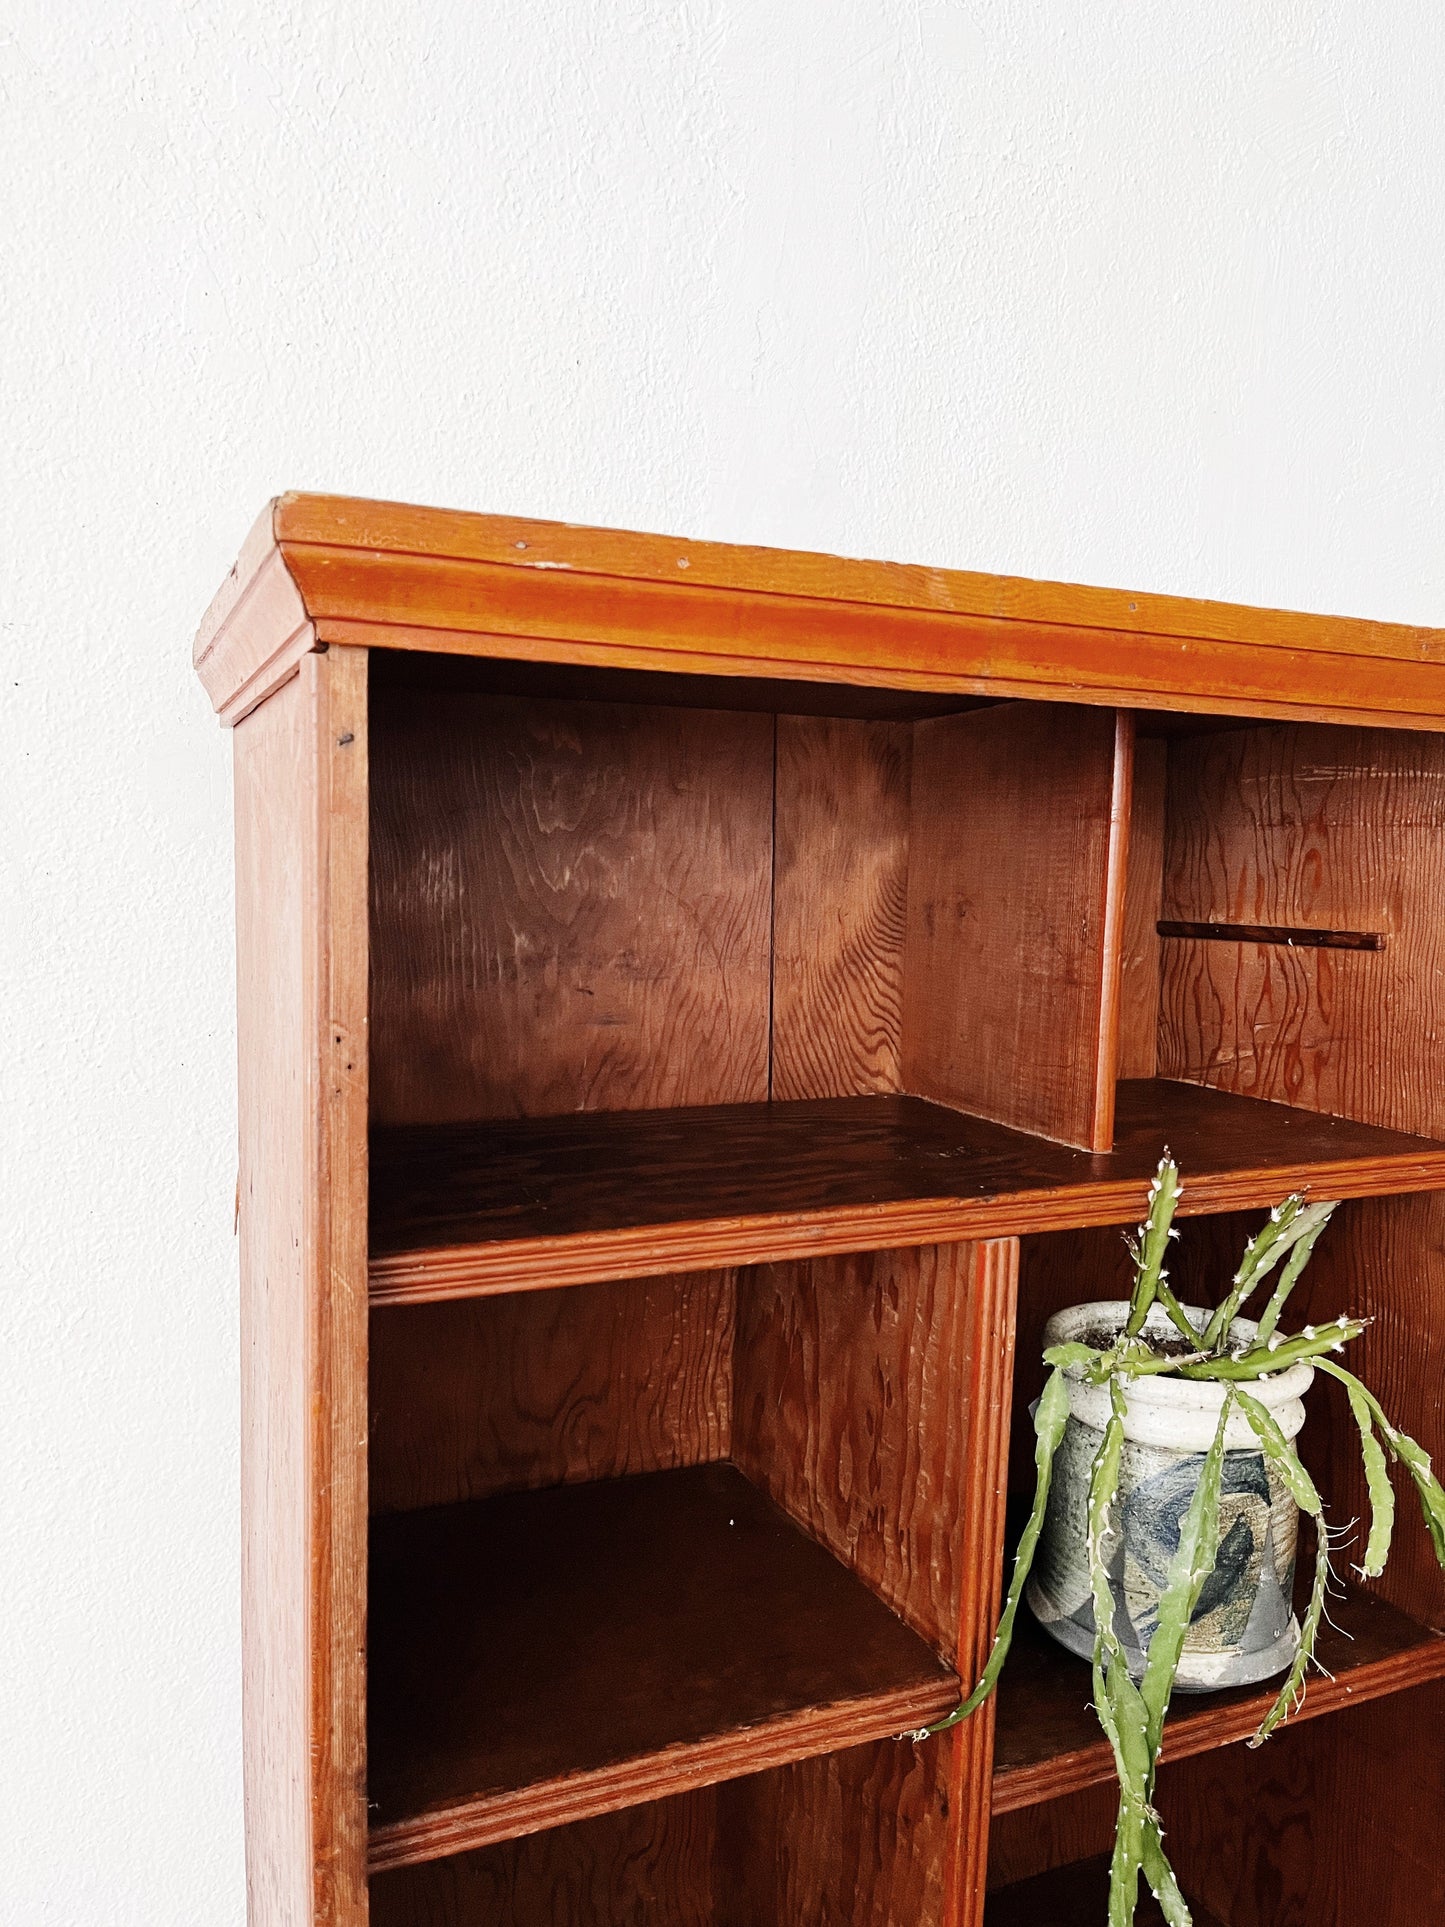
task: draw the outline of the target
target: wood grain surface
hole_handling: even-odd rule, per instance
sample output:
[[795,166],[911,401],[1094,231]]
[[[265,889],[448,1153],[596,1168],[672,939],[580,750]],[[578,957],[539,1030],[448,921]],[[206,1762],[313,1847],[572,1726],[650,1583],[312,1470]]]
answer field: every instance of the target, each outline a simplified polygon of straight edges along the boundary
[[246,582],[277,552],[319,644],[334,643],[612,666],[901,686],[944,693],[1032,697],[1162,710],[1440,726],[1445,705],[1445,645],[1439,631],[778,551],[756,550],[328,497],[280,497],[217,597],[196,641],[197,666],[218,710],[234,715],[244,689],[258,702],[290,672],[278,626],[257,636],[246,618]]
[[968,1478],[969,1335],[972,1246],[954,1245],[751,1268],[739,1274],[733,1451],[739,1467],[810,1534],[849,1566],[932,1646],[953,1658],[962,1588],[960,1528]]
[[1140,738],[1135,743],[1120,972],[1117,1066],[1118,1078],[1150,1078],[1157,1074],[1161,955],[1157,924],[1162,903],[1167,743],[1158,738]]
[[914,729],[901,1079],[906,1090],[1026,1131],[1086,1148],[1108,1149],[1112,1133],[1116,1013],[1132,720],[1072,706],[1012,704],[917,724]]
[[958,1703],[957,1678],[916,1634],[730,1465],[712,1465],[391,1515],[372,1526],[370,1739],[371,1865],[377,1868],[446,1854],[923,1725]]
[[773,727],[768,717],[394,691],[374,707],[372,760],[372,1116],[393,1124],[767,1098]]
[[772,1096],[786,1100],[898,1091],[912,729],[907,725],[785,715],[778,718],[773,939]]
[[[1002,1551],[1003,1445],[1008,1428],[1009,1343],[1018,1248],[1005,1241],[756,1268],[739,1276],[733,1448],[741,1466],[811,1534],[825,1544],[944,1655],[973,1675],[991,1637]],[[841,1919],[840,1868],[857,1887],[859,1919],[889,1922],[904,1893],[927,1909],[921,1919],[972,1927],[982,1897],[986,1846],[989,1713],[926,1746],[918,1763],[889,1743],[861,1752],[849,1763],[779,1777],[744,1793],[749,1827],[767,1839],[775,1912],[759,1904],[761,1918]]]
[[366,1526],[366,664],[364,655],[341,650],[305,658],[300,671],[235,732],[236,796],[241,1292],[243,1689],[248,1891],[251,1927],[360,1927],[365,1920],[364,1657]]
[[484,1498],[494,1493],[649,1472],[725,1458],[730,1450],[734,1302],[733,1273],[724,1270],[375,1311],[372,1321],[370,1493],[373,1513]]
[[[1165,1069],[1207,1083],[1426,1134],[1445,1131],[1445,1046],[1438,1009],[1445,954],[1445,751],[1433,736],[1316,728],[1265,730],[1200,739],[1172,746],[1166,903],[1171,914],[1381,930],[1389,944],[1377,953],[1192,942],[1167,943],[1161,1045]],[[1350,1359],[1399,1423],[1439,1459],[1445,1456],[1445,1212],[1437,1202],[1400,1197],[1342,1214],[1323,1241],[1292,1315],[1303,1321],[1347,1310],[1373,1319]],[[1418,1618],[1445,1624],[1445,1585],[1407,1495],[1398,1543],[1378,1590]],[[1338,1517],[1362,1507],[1359,1468],[1339,1413],[1326,1475]]]
[[734,1781],[718,1790],[720,1873],[716,1927],[772,1927],[776,1922],[824,1923],[837,1927],[955,1927],[947,1910],[946,1887],[951,1830],[947,1784],[948,1742],[900,1738],[829,1753]]
[[[1281,1730],[1259,1752],[1201,1756],[1178,1764],[1162,1775],[1161,1802],[1170,1817],[1169,1848],[1184,1881],[1234,1927],[1356,1927],[1363,1921],[1406,1927],[1441,1918],[1445,1908],[1445,1863],[1440,1852],[1440,1815],[1445,1809],[1445,1752],[1437,1742],[1445,1719],[1445,1685],[1435,1683],[1348,1710],[1330,1720]],[[1218,1849],[1221,1836],[1231,1841],[1227,1854]]]
[[1194,739],[1171,745],[1163,916],[1180,921],[1250,923],[1381,932],[1389,939],[1381,952],[1364,952],[1175,939],[1165,944],[1160,1069],[1167,1074],[1385,1125],[1426,1130],[1445,1113],[1432,1051],[1437,993],[1445,952],[1445,745],[1415,733],[1280,727]]
[[671,1927],[717,1927],[715,1904],[717,1837],[715,1789],[706,1788],[466,1853],[376,1874],[371,1881],[371,1927],[589,1927],[656,1922]]
[[1115,1151],[1091,1155],[909,1097],[872,1097],[376,1131],[372,1143],[371,1288],[374,1302],[414,1301],[797,1257],[1138,1220],[1159,1155],[1168,1144],[1189,1176],[1182,1209],[1187,1214],[1269,1205],[1294,1186],[1313,1185],[1317,1196],[1359,1196],[1445,1185],[1445,1145],[1176,1082],[1147,1080],[1119,1085]]
[[[1012,1651],[999,1687],[992,1802],[994,1813],[1005,1813],[1112,1779],[1114,1759],[1091,1707],[1090,1667],[1052,1642],[1026,1614],[1020,1614]],[[1429,1631],[1365,1589],[1349,1584],[1330,1607],[1332,1622],[1320,1634],[1318,1652],[1322,1671],[1313,1677],[1294,1722],[1314,1719],[1445,1676],[1445,1637]],[[1168,1761],[1230,1745],[1249,1736],[1273,1702],[1279,1682],[1208,1695],[1178,1695],[1166,1724],[1162,1758]]]

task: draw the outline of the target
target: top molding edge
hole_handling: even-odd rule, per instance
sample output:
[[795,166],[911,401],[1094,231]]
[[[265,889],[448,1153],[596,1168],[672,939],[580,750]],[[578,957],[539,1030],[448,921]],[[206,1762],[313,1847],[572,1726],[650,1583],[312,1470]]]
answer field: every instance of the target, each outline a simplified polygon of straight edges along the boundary
[[195,665],[220,714],[234,723],[293,671],[301,654],[331,641],[739,674],[840,681],[1261,715],[1380,721],[1445,729],[1445,631],[1109,589],[322,495],[290,492],[266,505],[196,635]]

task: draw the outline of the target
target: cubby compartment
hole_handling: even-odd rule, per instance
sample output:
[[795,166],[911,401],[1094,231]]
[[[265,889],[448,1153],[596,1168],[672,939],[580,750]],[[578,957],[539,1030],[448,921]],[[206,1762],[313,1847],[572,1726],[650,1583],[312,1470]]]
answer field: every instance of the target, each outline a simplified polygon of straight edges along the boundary
[[[990,1340],[1012,1301],[1014,1244],[999,1241],[595,1284],[372,1312],[369,1794],[372,1866],[376,1871],[475,1849],[735,1777],[760,1776],[748,1809],[760,1826],[773,1782],[764,1772],[872,1742],[892,1746],[957,1705],[960,1644],[973,1656],[981,1630],[975,1599],[996,1552],[994,1497],[982,1480],[1002,1399]],[[950,1742],[918,1745],[925,1774],[952,1758]],[[779,1780],[802,1823],[804,1777]],[[956,1849],[945,1830],[933,1844],[945,1863]]]

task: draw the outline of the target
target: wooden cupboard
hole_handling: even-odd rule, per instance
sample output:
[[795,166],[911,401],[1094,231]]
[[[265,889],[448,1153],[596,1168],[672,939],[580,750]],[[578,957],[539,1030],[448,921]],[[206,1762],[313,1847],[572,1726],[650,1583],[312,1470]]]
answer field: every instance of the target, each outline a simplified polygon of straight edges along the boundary
[[[246,1806],[252,1927],[793,1927],[972,1927],[1102,1919],[1098,1859],[1111,1835],[1110,1757],[1088,1710],[1088,1670],[1025,1629],[994,1704],[941,1738],[915,1734],[952,1707],[986,1651],[1000,1592],[1009,1490],[1026,1481],[1041,1324],[1060,1303],[1127,1292],[1122,1242],[1166,1142],[1185,1171],[1186,1289],[1211,1294],[1243,1223],[1295,1185],[1348,1200],[1310,1274],[1308,1317],[1368,1312],[1361,1367],[1408,1430],[1445,1450],[1445,914],[1445,633],[325,497],[285,496],[268,506],[200,629],[196,666],[235,743],[240,1061]],[[1160,1785],[1171,1852],[1201,1924],[1416,1923],[1445,1914],[1445,1586],[1413,1515],[1384,1579],[1349,1586],[1299,1721],[1257,1753],[1241,1747],[1269,1695],[1257,1689],[1178,1702]],[[1318,1386],[1303,1444],[1342,1520],[1361,1510],[1346,1411]]]

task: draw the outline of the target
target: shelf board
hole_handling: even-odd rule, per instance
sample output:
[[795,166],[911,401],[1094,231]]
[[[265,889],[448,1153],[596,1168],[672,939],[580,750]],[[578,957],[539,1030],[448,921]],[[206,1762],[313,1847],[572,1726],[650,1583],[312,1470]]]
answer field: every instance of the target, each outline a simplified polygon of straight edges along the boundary
[[[1113,1779],[1115,1762],[1091,1706],[1091,1672],[1086,1662],[1065,1652],[1022,1611],[998,1692],[992,1807],[995,1814],[1027,1807]],[[1311,1671],[1306,1698],[1289,1723],[1314,1718],[1445,1676],[1445,1635],[1425,1628],[1384,1601],[1351,1585],[1329,1608],[1332,1621],[1321,1629],[1317,1650],[1324,1672]],[[1261,1685],[1208,1694],[1176,1694],[1165,1728],[1161,1760],[1168,1762],[1234,1743],[1251,1735],[1278,1693],[1279,1679]]]
[[430,1300],[748,1263],[1135,1221],[1144,1211],[1147,1183],[1167,1142],[1185,1174],[1184,1212],[1201,1213],[1269,1206],[1289,1189],[1309,1185],[1316,1196],[1358,1197],[1445,1188],[1445,1145],[1321,1114],[1164,1080],[1135,1080],[1119,1085],[1115,1149],[1108,1154],[1076,1150],[918,1099],[886,1096],[382,1128],[372,1139],[370,1283],[373,1302]]
[[369,1669],[370,1864],[374,1870],[439,1857],[916,1728],[958,1704],[958,1677],[839,1561],[802,1533],[730,1464],[717,1464],[380,1517],[372,1522]]
[[[1110,1860],[1106,1855],[1062,1867],[991,1892],[985,1901],[985,1927],[1095,1927],[1106,1918]],[[1139,1904],[1133,1927],[1163,1927],[1164,1915],[1141,1879]],[[1222,1927],[1216,1917],[1190,1899],[1194,1927]]]

